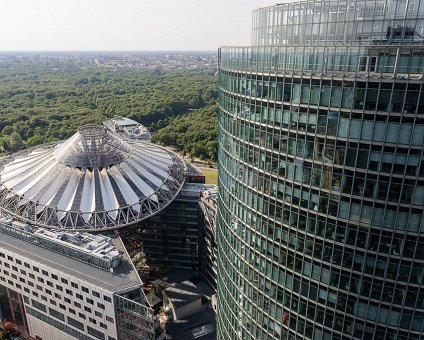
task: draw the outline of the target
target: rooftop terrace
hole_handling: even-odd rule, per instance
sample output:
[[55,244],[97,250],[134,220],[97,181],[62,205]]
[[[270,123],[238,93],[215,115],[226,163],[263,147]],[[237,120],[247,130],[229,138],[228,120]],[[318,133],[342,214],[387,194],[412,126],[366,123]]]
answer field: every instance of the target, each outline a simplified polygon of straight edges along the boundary
[[60,254],[77,259],[77,260],[107,271],[118,266],[121,260],[121,255],[114,245],[111,237],[100,234],[93,234],[77,232],[70,232],[50,230],[33,226],[14,220],[9,217],[5,216],[0,218],[0,232],[20,239],[26,242],[34,244]]
[[112,292],[119,292],[141,285],[142,283],[138,275],[130,262],[120,238],[111,236],[112,243],[122,256],[118,266],[115,267],[112,273],[77,260],[77,259],[57,253],[53,256],[51,251],[32,243],[27,242],[22,239],[3,233],[4,229],[0,229],[1,234],[0,241],[0,248],[10,251],[20,256],[30,259],[48,267],[77,278],[81,280]]
[[135,121],[125,117],[114,117],[114,118],[107,120],[103,122],[104,126],[112,132],[120,136],[121,138],[133,140],[134,139],[139,140],[150,141],[151,135],[147,128]]

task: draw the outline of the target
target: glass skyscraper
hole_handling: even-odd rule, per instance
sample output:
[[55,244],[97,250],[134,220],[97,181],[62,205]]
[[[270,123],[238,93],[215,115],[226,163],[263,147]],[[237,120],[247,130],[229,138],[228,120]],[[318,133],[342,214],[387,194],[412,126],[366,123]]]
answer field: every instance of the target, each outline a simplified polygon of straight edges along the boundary
[[422,339],[424,332],[424,161],[423,154],[424,132],[424,0],[316,0],[280,4],[253,11],[252,47],[225,47],[220,49],[219,184],[217,239],[218,246],[217,309],[218,339]]

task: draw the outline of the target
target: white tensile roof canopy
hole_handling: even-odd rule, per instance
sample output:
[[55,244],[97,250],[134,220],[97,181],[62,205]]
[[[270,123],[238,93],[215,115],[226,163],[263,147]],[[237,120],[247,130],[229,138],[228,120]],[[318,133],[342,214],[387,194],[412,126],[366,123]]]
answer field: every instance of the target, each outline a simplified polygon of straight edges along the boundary
[[0,159],[0,210],[19,219],[35,225],[59,229],[90,230],[98,230],[111,229],[128,225],[145,219],[161,210],[175,198],[184,183],[185,166],[183,161],[173,153],[151,143],[124,141],[100,125],[87,125],[82,127],[70,138],[63,142],[46,144]]

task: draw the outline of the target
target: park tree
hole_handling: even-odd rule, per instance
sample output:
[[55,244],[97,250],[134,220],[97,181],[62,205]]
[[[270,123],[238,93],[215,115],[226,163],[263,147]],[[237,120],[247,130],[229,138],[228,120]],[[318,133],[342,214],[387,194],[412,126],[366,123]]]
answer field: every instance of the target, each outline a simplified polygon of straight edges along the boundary
[[10,136],[10,144],[9,146],[11,151],[15,152],[22,148],[23,146],[23,142],[22,138],[20,134],[16,132],[12,132],[12,133]]
[[101,123],[103,119],[119,115],[133,119],[149,128],[156,136],[154,140],[163,144],[173,146],[178,150],[190,153],[194,151],[200,157],[211,159],[216,158],[213,147],[209,143],[217,140],[217,107],[215,103],[217,96],[216,85],[217,77],[212,73],[201,70],[152,71],[139,69],[135,69],[130,72],[96,68],[89,65],[79,66],[55,61],[55,67],[49,64],[25,64],[24,62],[3,70],[0,79],[0,128],[2,132],[0,146],[4,152],[11,152],[42,143],[66,138],[72,135],[82,124]]
[[29,147],[32,147],[37,145],[42,144],[46,141],[45,140],[44,136],[40,135],[35,135],[31,137],[26,141],[26,145]]
[[2,135],[7,136],[5,135],[10,136],[13,132],[14,131],[12,126],[10,125],[8,125],[4,127],[2,131]]

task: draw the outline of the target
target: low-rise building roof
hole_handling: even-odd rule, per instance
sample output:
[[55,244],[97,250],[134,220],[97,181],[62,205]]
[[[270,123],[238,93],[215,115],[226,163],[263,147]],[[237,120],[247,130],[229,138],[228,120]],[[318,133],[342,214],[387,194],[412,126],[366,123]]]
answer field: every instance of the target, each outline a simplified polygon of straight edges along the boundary
[[175,309],[177,309],[198,300],[202,298],[203,296],[197,287],[190,281],[184,281],[168,288],[164,290],[164,293]]

